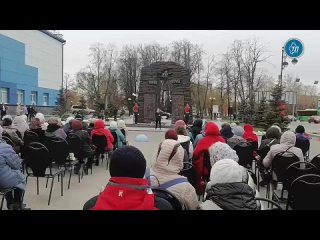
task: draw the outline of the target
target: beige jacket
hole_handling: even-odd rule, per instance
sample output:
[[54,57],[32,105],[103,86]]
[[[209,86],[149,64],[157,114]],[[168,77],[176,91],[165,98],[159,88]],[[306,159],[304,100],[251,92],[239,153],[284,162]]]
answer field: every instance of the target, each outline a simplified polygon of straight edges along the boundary
[[[181,144],[177,149],[177,151],[170,161],[169,160],[170,156],[173,151],[174,147],[178,142],[170,139],[165,139],[161,144],[161,149],[158,156],[150,170],[150,174],[156,176],[151,178],[151,186],[157,186],[171,180],[183,177],[177,173],[179,173],[183,167],[184,150]],[[168,188],[167,190],[177,197],[187,210],[196,210],[199,205],[198,198],[195,190],[193,186],[188,182],[184,182],[173,186]]]

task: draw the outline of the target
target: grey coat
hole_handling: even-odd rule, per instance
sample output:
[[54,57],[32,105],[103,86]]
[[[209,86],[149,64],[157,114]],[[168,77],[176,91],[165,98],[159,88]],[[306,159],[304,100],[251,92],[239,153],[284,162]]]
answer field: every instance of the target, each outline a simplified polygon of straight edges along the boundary
[[22,174],[21,169],[21,160],[17,154],[14,151],[11,146],[7,144],[1,139],[0,140],[0,188],[3,188],[16,187],[20,189],[25,190],[26,186],[26,179],[24,175]]

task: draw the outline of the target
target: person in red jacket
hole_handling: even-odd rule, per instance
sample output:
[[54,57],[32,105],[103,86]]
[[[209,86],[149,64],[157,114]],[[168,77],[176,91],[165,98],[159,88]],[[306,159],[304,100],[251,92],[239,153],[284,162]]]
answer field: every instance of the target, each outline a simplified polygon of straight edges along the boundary
[[[111,133],[108,129],[105,129],[104,121],[100,119],[97,119],[94,124],[94,128],[91,132],[91,137],[94,135],[100,135],[98,136],[105,135],[107,140],[105,147],[105,151],[111,151],[113,148],[113,144],[111,143],[115,140],[114,139]],[[96,165],[100,164],[99,163],[99,158],[97,158],[96,161]]]
[[137,103],[136,102],[133,108],[134,115],[134,119],[136,125],[138,122],[139,107]]
[[258,142],[258,138],[256,134],[253,133],[254,128],[253,127],[251,124],[245,124],[244,127],[244,133],[242,137],[246,139],[250,142]]
[[206,124],[205,129],[205,136],[199,140],[193,153],[193,163],[197,173],[196,186],[196,190],[199,195],[203,194],[203,193],[205,189],[205,182],[206,178],[208,181],[210,174],[210,169],[208,169],[210,166],[210,160],[208,164],[205,163],[205,153],[209,156],[208,151],[209,147],[213,144],[217,142],[221,142],[225,143],[225,142],[224,138],[220,136],[220,132],[218,127],[215,123],[211,122],[210,122]]
[[[156,210],[154,195],[148,185],[148,180],[144,176],[146,169],[146,161],[140,150],[132,146],[125,146],[118,149],[113,152],[110,159],[110,167],[109,169],[111,177],[103,192],[98,196],[89,200],[85,205],[84,209],[97,210]],[[88,207],[90,200],[93,207]]]
[[188,125],[190,114],[190,109],[191,111],[189,104],[186,104],[185,108],[184,109],[184,113],[185,119],[184,120],[186,125]]

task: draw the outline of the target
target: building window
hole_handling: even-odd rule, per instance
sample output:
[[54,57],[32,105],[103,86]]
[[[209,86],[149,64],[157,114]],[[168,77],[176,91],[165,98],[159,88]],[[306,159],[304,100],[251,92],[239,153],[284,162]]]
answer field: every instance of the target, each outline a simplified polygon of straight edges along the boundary
[[31,94],[31,104],[33,105],[37,105],[37,92],[36,91],[32,91]]
[[48,93],[44,93],[43,96],[43,104],[44,106],[48,106],[49,104],[49,94]]
[[24,104],[24,90],[17,90],[17,104]]
[[6,103],[7,105],[8,101],[8,95],[9,89],[7,88],[0,88],[0,103]]

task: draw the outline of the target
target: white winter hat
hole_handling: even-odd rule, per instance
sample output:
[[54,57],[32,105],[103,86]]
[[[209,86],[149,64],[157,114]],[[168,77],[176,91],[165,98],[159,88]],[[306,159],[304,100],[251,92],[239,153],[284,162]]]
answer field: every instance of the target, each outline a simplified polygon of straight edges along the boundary
[[224,159],[219,161],[214,164],[211,170],[210,176],[210,180],[211,184],[224,183],[243,182],[243,179],[246,177],[247,173],[246,169],[241,166],[235,161],[231,159]]
[[213,166],[216,162],[221,160],[224,159],[231,159],[237,162],[239,161],[238,155],[237,155],[236,151],[231,148],[228,144],[219,142],[215,142],[209,149],[210,159],[211,166]]

